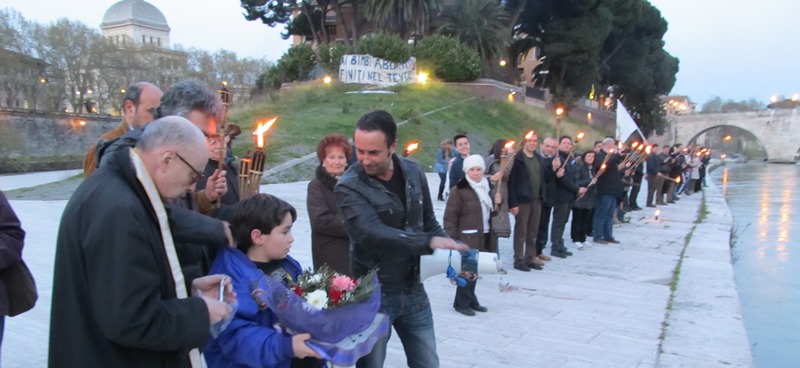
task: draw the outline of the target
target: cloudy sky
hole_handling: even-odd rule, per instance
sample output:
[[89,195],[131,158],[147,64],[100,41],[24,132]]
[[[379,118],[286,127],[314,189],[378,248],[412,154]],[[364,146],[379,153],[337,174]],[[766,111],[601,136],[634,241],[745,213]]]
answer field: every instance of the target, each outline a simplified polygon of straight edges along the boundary
[[[692,100],[701,104],[713,96],[738,100],[753,98],[766,102],[774,95],[790,96],[800,92],[800,48],[797,41],[800,36],[800,0],[651,0],[670,24],[666,38],[666,49],[681,60],[678,80],[672,94],[689,95]],[[270,28],[258,22],[245,21],[238,0],[147,0],[163,12],[171,28],[171,41],[175,44],[215,51],[222,48],[234,51],[241,57],[263,57],[275,61],[289,46],[289,41],[282,40],[279,35],[283,27]],[[91,26],[99,27],[104,13],[116,1],[112,0],[4,0],[1,6],[11,7],[20,11],[26,18],[42,22],[49,22],[62,17],[79,20]]]

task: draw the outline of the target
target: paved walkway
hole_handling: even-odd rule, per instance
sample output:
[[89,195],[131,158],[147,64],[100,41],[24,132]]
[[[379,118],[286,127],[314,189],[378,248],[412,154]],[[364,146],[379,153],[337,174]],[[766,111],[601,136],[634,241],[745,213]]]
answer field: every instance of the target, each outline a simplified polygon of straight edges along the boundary
[[[631,213],[631,223],[615,227],[615,236],[622,244],[597,246],[581,251],[573,250],[574,256],[549,262],[543,271],[521,272],[507,266],[509,273],[502,277],[517,290],[500,292],[501,275],[484,275],[478,284],[476,293],[489,312],[466,318],[451,308],[454,288],[442,274],[426,281],[435,320],[438,349],[442,367],[593,367],[752,367],[752,360],[739,308],[729,253],[730,217],[724,200],[713,187],[706,190],[708,215],[702,224],[695,224],[703,198],[698,194],[683,198],[676,204],[661,208],[660,221],[654,220],[652,208]],[[46,367],[46,362],[55,237],[65,201],[11,201],[28,233],[24,255],[38,282],[40,299],[33,311],[7,320],[3,344],[2,367]],[[296,240],[292,253],[303,265],[311,265],[309,224],[305,204],[306,182],[266,185],[262,191],[277,195],[297,207],[299,218],[293,229]],[[385,367],[404,367],[405,359],[398,337],[392,337]],[[680,277],[674,297],[669,283],[685,249]],[[501,259],[511,260],[511,241],[502,239]],[[435,202],[437,217],[442,218],[444,202]],[[439,177],[429,173],[428,179],[434,191]],[[687,234],[692,234],[686,248]]]

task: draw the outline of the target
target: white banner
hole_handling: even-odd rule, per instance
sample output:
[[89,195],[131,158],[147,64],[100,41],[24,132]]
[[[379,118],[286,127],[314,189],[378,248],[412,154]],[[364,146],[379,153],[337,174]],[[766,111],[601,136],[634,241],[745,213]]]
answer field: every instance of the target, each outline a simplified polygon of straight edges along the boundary
[[398,84],[410,83],[414,81],[416,76],[416,60],[413,56],[407,61],[403,63],[396,63],[383,59],[364,54],[352,54],[350,55],[343,55],[340,60],[339,77],[339,81],[343,83],[370,84],[374,84],[382,86],[390,86]]

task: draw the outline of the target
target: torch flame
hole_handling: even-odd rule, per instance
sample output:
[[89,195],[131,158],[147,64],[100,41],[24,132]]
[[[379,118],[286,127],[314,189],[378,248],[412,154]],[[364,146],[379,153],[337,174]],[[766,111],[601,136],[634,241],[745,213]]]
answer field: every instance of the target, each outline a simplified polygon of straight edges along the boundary
[[409,153],[417,149],[419,145],[419,143],[418,142],[415,142],[411,143],[407,146],[406,151],[407,152]]
[[622,142],[618,143],[618,149],[621,150],[622,150]]
[[264,135],[271,127],[276,121],[278,117],[276,117],[263,124],[259,122],[256,129],[252,134],[257,136],[257,148],[263,149],[264,145]]
[[638,142],[633,142],[631,146],[632,149],[636,149],[639,144]]
[[579,132],[577,135],[577,140],[584,139],[582,138],[586,135],[582,132]]
[[645,149],[646,153],[649,154],[651,153],[651,146],[647,146]]
[[512,140],[512,141],[507,142],[504,146],[505,149],[509,149],[513,147],[515,143],[516,142]]
[[677,178],[676,176],[675,182],[677,183],[681,183],[681,178],[679,175]]
[[601,171],[606,169],[606,165],[607,166],[604,162],[602,165],[601,163],[600,169]]
[[524,135],[525,140],[530,140],[535,133],[533,130],[529,130],[531,131],[527,132],[525,136]]

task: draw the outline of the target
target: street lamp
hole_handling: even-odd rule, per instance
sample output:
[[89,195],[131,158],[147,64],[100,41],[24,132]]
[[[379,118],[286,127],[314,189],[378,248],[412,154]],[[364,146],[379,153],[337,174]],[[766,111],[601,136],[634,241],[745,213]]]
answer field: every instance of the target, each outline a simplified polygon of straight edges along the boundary
[[730,135],[726,135],[724,138],[725,141],[730,141],[732,138],[732,136]]
[[499,66],[501,67],[505,67],[507,63],[508,62],[504,59],[501,59],[499,62]]

